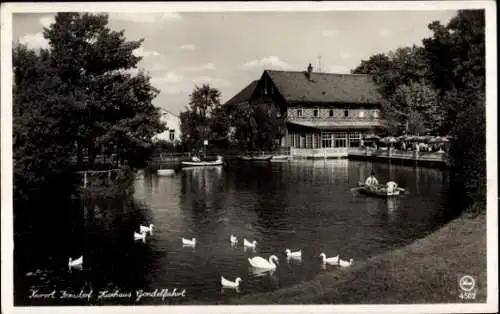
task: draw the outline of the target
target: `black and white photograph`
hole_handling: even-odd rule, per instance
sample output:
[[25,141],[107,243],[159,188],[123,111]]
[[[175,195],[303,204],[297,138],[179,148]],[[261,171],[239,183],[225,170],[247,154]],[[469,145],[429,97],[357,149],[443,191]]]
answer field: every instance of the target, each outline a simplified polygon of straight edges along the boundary
[[310,2],[44,3],[2,3],[1,57],[2,313],[95,311],[222,312],[436,312],[498,313],[498,236],[496,3],[492,1]]

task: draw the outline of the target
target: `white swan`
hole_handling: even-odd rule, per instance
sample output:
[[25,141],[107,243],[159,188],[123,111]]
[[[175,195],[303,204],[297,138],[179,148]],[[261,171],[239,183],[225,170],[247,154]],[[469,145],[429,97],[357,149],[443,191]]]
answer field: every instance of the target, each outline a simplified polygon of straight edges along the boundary
[[134,239],[137,240],[145,240],[146,236],[146,233],[145,232],[141,232],[141,233],[134,232]]
[[292,252],[288,249],[286,249],[285,252],[288,258],[301,258],[302,254],[301,256],[302,251],[301,250],[293,252]]
[[252,242],[251,242],[246,239],[244,239],[244,246],[246,247],[255,248],[257,243],[255,240]]
[[230,281],[226,279],[222,276],[221,277],[221,283],[223,288],[237,288],[239,287],[239,283],[243,280],[240,277],[236,278],[234,282]]
[[140,231],[141,233],[145,233],[149,232],[151,234],[153,233],[153,229],[154,225],[152,224],[150,224],[149,227],[147,226],[140,225]]
[[320,257],[322,257],[323,262],[324,266],[325,264],[334,265],[338,265],[339,263],[339,255],[338,255],[334,257],[327,258],[325,254],[326,253],[322,253],[321,252]]
[[350,261],[340,260],[339,261],[339,265],[342,267],[347,267],[351,266],[352,262],[353,264],[353,260],[351,257]]
[[273,255],[269,256],[269,261],[268,261],[261,257],[257,256],[252,258],[248,258],[248,260],[251,266],[255,268],[262,269],[271,270],[275,270],[277,266],[276,267],[275,261],[278,265],[278,260],[277,256]]
[[236,245],[238,241],[236,236],[230,235],[230,241],[232,245]]
[[182,244],[185,246],[195,246],[196,244],[196,239],[194,238],[191,239],[193,240],[187,240],[189,239],[182,238]]
[[74,260],[72,260],[71,256],[69,259],[68,265],[70,268],[73,267],[78,267],[82,265],[83,263],[83,256],[80,256],[78,259]]

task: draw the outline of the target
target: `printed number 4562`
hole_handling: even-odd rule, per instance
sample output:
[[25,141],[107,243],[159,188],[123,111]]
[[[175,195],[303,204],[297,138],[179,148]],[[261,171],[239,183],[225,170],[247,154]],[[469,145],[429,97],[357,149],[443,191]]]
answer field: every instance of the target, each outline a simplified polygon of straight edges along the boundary
[[476,292],[462,292],[459,294],[459,298],[465,300],[474,300],[476,297]]

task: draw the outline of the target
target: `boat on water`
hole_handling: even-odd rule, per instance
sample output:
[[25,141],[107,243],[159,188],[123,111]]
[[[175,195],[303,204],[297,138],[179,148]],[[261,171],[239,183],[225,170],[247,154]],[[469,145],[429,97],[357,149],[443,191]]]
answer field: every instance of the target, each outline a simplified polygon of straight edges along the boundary
[[250,162],[257,161],[266,161],[266,162],[271,160],[273,156],[271,155],[252,156],[247,155],[241,155],[243,156],[239,156],[239,159],[243,161],[252,161]]
[[215,166],[219,166],[223,165],[224,161],[223,163],[222,157],[218,157],[217,160],[211,161],[196,160],[188,161],[182,161],[181,163],[183,167],[198,167]]
[[360,192],[370,196],[384,198],[399,196],[400,194],[400,189],[396,189],[396,190],[392,192],[388,192],[386,188],[382,185],[378,185],[370,187],[362,183],[359,183],[359,187],[358,187]]
[[287,162],[291,160],[290,156],[286,155],[275,155],[274,157],[273,155],[270,161],[273,162]]

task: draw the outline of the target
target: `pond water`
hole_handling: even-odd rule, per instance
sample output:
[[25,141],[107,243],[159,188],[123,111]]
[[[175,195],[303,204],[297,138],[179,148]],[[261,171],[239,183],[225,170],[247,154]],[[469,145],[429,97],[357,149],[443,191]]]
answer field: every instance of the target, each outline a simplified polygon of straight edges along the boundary
[[[270,291],[314,278],[321,271],[343,271],[335,266],[322,267],[321,252],[330,257],[338,255],[345,260],[354,259],[354,263],[365,260],[375,255],[404,245],[433,231],[454,217],[449,200],[447,174],[441,170],[342,160],[326,161],[322,160],[263,164],[242,164],[225,167],[184,169],[169,177],[147,176],[136,180],[134,200],[101,201],[72,208],[68,217],[71,222],[48,234],[36,234],[28,240],[16,242],[16,266],[15,285],[15,301],[17,305],[28,304],[179,304],[187,301],[220,300],[242,294]],[[410,192],[396,199],[377,199],[350,190],[374,170],[380,182],[393,180]],[[268,259],[270,255],[276,255],[280,261],[274,273],[257,273],[249,267],[248,257],[260,256]],[[133,234],[142,225],[154,224],[153,233],[143,241],[134,241]],[[243,280],[238,291],[220,288],[220,275],[232,281],[238,276]],[[85,257],[82,269],[68,270],[68,258]],[[293,251],[302,250],[302,260],[288,260],[285,254],[287,248]],[[256,250],[243,249],[242,238],[257,241]],[[196,247],[183,247],[181,237],[196,238]],[[235,247],[230,244],[229,234],[237,235],[239,242]],[[145,295],[137,301],[139,290],[152,293],[156,289],[157,295]],[[161,293],[167,288],[170,296]],[[61,298],[62,291],[66,291],[66,298]],[[55,298],[49,295],[55,290]]]

